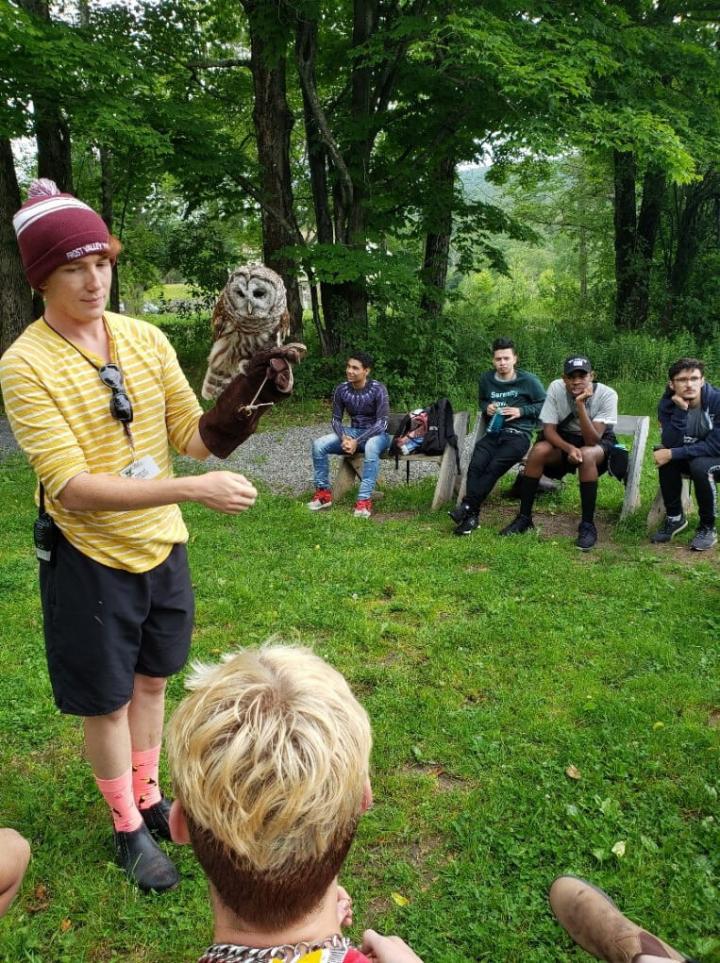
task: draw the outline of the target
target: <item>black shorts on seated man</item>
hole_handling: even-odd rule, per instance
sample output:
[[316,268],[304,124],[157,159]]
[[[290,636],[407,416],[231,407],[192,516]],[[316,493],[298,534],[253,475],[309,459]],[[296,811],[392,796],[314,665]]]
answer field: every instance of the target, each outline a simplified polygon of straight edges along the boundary
[[681,498],[683,475],[693,478],[699,513],[699,527],[689,546],[692,550],[703,551],[711,548],[718,542],[715,526],[717,498],[716,481],[720,472],[720,391],[704,381],[704,362],[691,358],[681,358],[669,367],[668,385],[659,404],[658,412],[661,428],[661,447],[654,452],[666,514],[664,525],[650,538],[653,543],[666,543],[687,527],[687,520],[683,512]]
[[599,475],[607,471],[607,456],[616,440],[612,428],[617,422],[617,394],[611,387],[595,382],[591,362],[585,355],[567,357],[563,367],[563,378],[552,381],[540,414],[543,429],[542,436],[531,449],[520,488],[520,512],[513,522],[501,531],[501,535],[521,534],[533,528],[532,509],[541,476],[560,479],[569,473],[579,472],[582,516],[575,545],[583,551],[590,550],[598,540],[594,519]]
[[490,420],[487,432],[476,442],[468,469],[466,493],[460,505],[448,513],[456,524],[454,535],[469,535],[478,527],[480,508],[500,478],[526,455],[531,443],[531,435],[536,426],[545,396],[544,387],[534,374],[516,368],[518,359],[513,340],[498,337],[492,344],[492,359],[493,369],[482,374],[479,385],[479,408],[481,415]]

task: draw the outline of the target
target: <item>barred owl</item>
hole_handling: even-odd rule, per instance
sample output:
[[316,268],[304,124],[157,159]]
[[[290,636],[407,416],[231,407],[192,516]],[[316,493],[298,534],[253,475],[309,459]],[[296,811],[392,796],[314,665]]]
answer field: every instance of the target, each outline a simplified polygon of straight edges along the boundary
[[286,294],[284,284],[280,276],[272,270],[262,265],[247,265],[234,269],[215,306],[212,319],[214,341],[208,360],[208,365],[202,389],[202,397],[209,400],[218,397],[233,378],[246,370],[248,360],[259,351],[281,345],[289,331],[289,318],[286,306]]

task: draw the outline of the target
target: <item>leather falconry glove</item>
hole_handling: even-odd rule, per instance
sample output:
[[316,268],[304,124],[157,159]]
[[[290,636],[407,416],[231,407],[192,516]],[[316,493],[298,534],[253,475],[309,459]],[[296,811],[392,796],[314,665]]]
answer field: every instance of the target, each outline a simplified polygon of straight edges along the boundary
[[224,459],[251,435],[255,432],[261,415],[273,404],[290,396],[293,386],[293,373],[291,365],[304,359],[307,350],[304,344],[292,343],[259,352],[250,359],[245,373],[237,375],[218,397],[215,406],[201,416],[198,427],[202,441],[213,455]]

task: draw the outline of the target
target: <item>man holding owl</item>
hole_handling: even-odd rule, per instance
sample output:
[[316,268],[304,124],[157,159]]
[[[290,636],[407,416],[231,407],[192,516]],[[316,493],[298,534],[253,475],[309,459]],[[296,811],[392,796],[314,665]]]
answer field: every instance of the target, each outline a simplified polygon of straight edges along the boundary
[[121,247],[94,210],[46,180],[35,181],[14,223],[26,276],[44,300],[44,314],[21,334],[0,360],[0,381],[10,426],[39,479],[39,515],[35,528],[47,659],[54,697],[59,711],[83,717],[87,755],[99,789],[111,809],[117,861],[142,889],[162,891],[178,883],[177,870],[152,837],[169,839],[169,802],[160,791],[158,776],[166,678],[182,669],[189,651],[194,605],[185,545],[188,535],[177,503],[192,500],[218,512],[236,514],[253,506],[257,492],[243,475],[223,470],[174,479],[169,447],[203,461],[211,453],[224,458],[252,433],[267,405],[288,396],[293,384],[291,365],[304,355],[304,346],[275,344],[244,358],[241,375],[229,374],[213,408],[204,414],[182,371],[170,344],[156,326],[106,311],[113,265]]

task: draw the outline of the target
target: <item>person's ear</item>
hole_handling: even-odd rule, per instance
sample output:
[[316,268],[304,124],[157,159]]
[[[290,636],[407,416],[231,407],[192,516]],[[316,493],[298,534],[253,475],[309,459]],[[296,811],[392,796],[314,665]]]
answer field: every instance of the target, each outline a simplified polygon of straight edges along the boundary
[[361,814],[366,812],[373,806],[373,796],[372,789],[369,778],[365,781],[361,802]]
[[190,836],[185,815],[181,805],[176,798],[172,804],[169,816],[169,824],[172,841],[177,844],[185,845],[190,843]]

